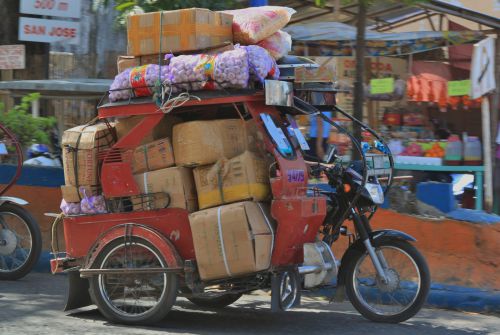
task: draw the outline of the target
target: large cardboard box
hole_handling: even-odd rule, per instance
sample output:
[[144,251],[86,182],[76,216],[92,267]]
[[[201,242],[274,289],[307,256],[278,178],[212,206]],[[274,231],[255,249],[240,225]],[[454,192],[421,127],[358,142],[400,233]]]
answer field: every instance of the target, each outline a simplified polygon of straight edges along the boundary
[[271,261],[273,241],[273,227],[264,205],[246,201],[204,210],[188,215],[192,232],[195,251],[198,268],[201,279],[206,280],[233,277],[268,269]]
[[68,203],[74,203],[79,202],[87,196],[88,197],[94,196],[99,194],[100,188],[99,186],[80,186],[78,187],[70,185],[62,185],[61,188],[62,198]]
[[269,164],[259,156],[252,152],[246,151],[245,153],[229,160],[225,159],[219,161],[213,165],[196,167],[193,171],[198,197],[199,208],[202,209],[216,206],[222,204],[251,199],[255,201],[262,201],[267,199],[270,193],[269,180]]
[[232,15],[219,12],[213,12],[207,9],[194,8],[180,10],[146,13],[128,16],[127,21],[128,54],[134,56],[189,51],[202,49],[219,46],[232,41]]
[[[197,211],[197,202],[195,185],[191,169],[182,167],[172,167],[134,175],[134,178],[137,183],[139,188],[143,194],[158,194],[153,196],[153,203],[149,205],[150,209],[156,209],[163,208],[168,204],[165,200],[165,193],[170,200],[168,207],[186,209],[190,212]],[[134,210],[145,209],[142,204],[134,203]]]
[[[173,126],[181,122],[180,118],[170,115],[165,115],[159,123],[154,127],[152,131],[144,135],[143,139],[141,140],[141,144],[145,144],[167,137],[172,138]],[[131,117],[122,118],[118,119],[116,123],[116,128],[117,138],[120,139],[126,135],[136,126],[143,120],[144,116],[129,116]]]
[[213,164],[222,158],[232,158],[255,146],[255,137],[249,131],[246,123],[240,119],[221,119],[219,120],[197,121],[187,122],[175,125],[173,131],[173,137],[172,142],[177,165],[189,166]]
[[93,125],[84,125],[75,127],[65,131],[62,138],[63,154],[63,165],[66,185],[100,185],[99,174],[100,164],[98,160],[98,154],[103,152],[114,144],[115,138],[113,124],[111,129],[104,123],[100,123]]
[[131,156],[131,165],[134,174],[148,171],[152,171],[172,166],[175,164],[171,142],[169,138],[164,138],[138,147],[134,150]]

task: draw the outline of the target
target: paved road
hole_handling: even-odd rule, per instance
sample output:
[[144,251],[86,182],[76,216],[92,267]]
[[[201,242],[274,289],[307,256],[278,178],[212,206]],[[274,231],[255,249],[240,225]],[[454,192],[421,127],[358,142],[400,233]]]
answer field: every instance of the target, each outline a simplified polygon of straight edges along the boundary
[[341,334],[400,335],[423,334],[427,335],[444,334],[500,334],[500,317],[429,309],[422,310],[418,316],[403,324],[395,325],[371,323],[367,321],[354,311],[350,304],[329,304],[321,298],[304,298],[301,308],[282,314],[273,314],[269,312],[269,298],[266,294],[252,295],[221,311],[201,310],[183,299],[179,299],[174,309],[165,320],[154,327],[130,327],[111,324],[104,319],[93,306],[72,314],[62,312],[67,285],[65,277],[46,274],[31,274],[18,282],[0,282],[0,335],[14,334],[18,335],[41,334],[100,334],[252,334]]

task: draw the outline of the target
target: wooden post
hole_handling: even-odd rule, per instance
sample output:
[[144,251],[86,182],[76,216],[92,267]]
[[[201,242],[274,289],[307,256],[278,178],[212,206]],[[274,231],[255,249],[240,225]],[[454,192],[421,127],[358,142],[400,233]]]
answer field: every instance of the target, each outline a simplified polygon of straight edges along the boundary
[[485,206],[486,210],[491,210],[493,203],[493,170],[492,159],[491,142],[490,119],[490,105],[488,96],[486,94],[482,100],[481,110],[482,118],[482,124],[484,156],[485,174],[485,197],[484,195],[485,202]]

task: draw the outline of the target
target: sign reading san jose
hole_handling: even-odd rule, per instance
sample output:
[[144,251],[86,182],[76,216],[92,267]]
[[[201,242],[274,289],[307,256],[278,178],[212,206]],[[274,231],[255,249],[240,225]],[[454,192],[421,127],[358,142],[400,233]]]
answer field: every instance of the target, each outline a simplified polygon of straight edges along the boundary
[[80,25],[78,22],[57,20],[37,19],[36,18],[20,17],[19,22],[19,40],[27,41],[51,43],[56,42],[65,42],[71,44],[79,44],[80,29]]
[[21,0],[20,5],[20,13],[31,14],[49,16],[54,16],[74,18],[81,18],[81,0]]

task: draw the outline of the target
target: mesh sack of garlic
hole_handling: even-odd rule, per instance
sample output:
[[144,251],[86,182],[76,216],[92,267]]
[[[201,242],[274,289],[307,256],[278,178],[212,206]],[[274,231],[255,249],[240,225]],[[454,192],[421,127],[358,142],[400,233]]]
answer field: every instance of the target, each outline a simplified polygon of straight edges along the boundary
[[161,67],[161,79],[159,76],[160,67],[156,64],[151,64],[138,67],[128,68],[116,76],[110,87],[109,96],[109,100],[112,102],[122,100],[127,100],[131,98],[138,97],[149,96],[153,95],[155,84],[157,84],[159,80],[162,82],[166,79],[169,73],[169,69],[166,65]]

